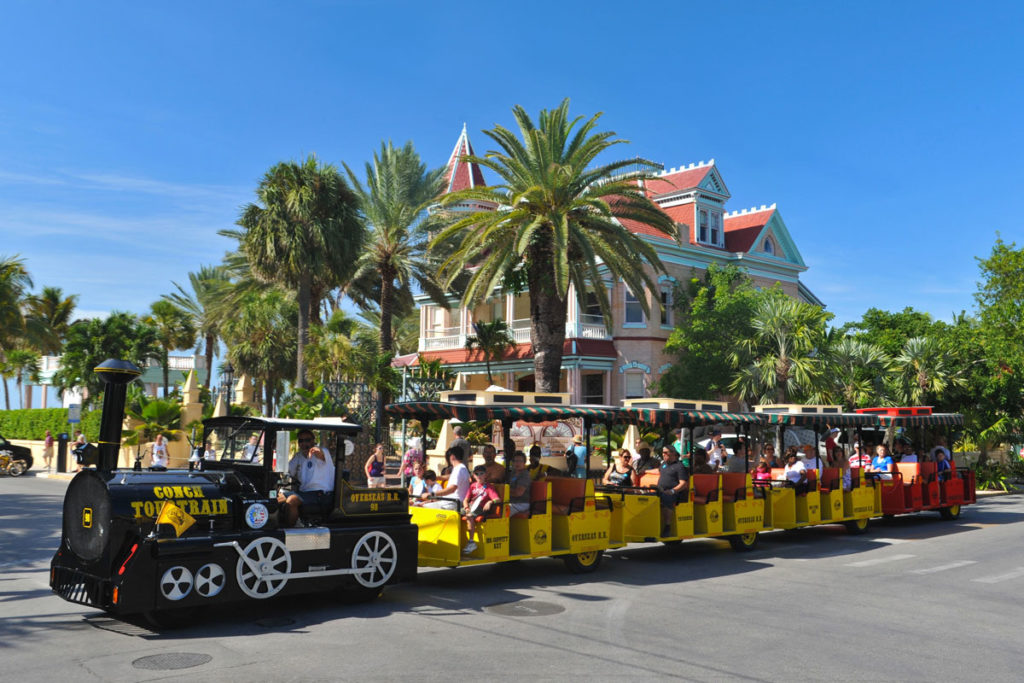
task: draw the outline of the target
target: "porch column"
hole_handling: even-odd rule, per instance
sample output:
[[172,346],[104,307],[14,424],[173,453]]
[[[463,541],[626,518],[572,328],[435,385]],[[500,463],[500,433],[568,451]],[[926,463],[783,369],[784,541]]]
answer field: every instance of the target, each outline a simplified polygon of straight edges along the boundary
[[571,404],[579,404],[582,402],[581,389],[581,370],[577,367],[567,369],[567,381]]

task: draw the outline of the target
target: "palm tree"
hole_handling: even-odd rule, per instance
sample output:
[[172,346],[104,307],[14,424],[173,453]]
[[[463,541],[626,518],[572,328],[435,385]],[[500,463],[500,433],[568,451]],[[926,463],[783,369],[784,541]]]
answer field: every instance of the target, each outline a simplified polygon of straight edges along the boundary
[[169,351],[192,346],[196,339],[196,329],[193,325],[191,316],[169,301],[162,299],[151,304],[151,313],[143,320],[157,329],[157,338],[161,353],[161,359],[163,374],[163,384],[164,396],[168,396],[169,388],[169,369],[168,364]]
[[213,368],[213,361],[220,336],[220,327],[223,317],[218,314],[217,304],[227,293],[230,284],[230,280],[226,267],[221,266],[201,266],[198,272],[189,272],[190,292],[176,282],[172,283],[178,292],[163,296],[164,300],[168,301],[190,317],[193,326],[201,337],[204,348],[207,372],[204,387],[209,390]]
[[892,361],[880,347],[844,335],[837,340],[833,339],[826,345],[827,367],[828,378],[835,396],[840,399],[846,410],[851,411],[858,406],[872,400],[877,400],[884,390],[884,381],[891,371]]
[[306,388],[304,352],[309,339],[310,319],[319,307],[319,298],[314,298],[314,289],[322,296],[336,283],[347,280],[360,254],[365,231],[356,211],[358,199],[347,186],[335,166],[320,164],[312,154],[303,162],[282,162],[269,169],[257,188],[258,204],[250,204],[243,209],[237,224],[245,229],[240,243],[254,274],[265,281],[278,283],[296,293],[298,309],[295,385]]
[[41,358],[39,353],[33,350],[25,348],[11,350],[7,354],[7,371],[15,377],[21,407],[24,408],[26,403],[22,389],[23,381],[38,382],[40,378],[39,367]]
[[70,295],[65,297],[61,288],[47,286],[37,295],[30,295],[25,299],[26,322],[26,333],[29,343],[42,354],[55,355],[59,353],[73,320],[74,311],[77,304],[78,295]]
[[9,354],[24,343],[25,325],[23,310],[25,294],[33,284],[24,262],[19,256],[0,257],[0,368],[2,372],[6,409],[10,410],[9,393],[6,379],[14,376],[15,372],[9,361]]
[[479,349],[483,353],[486,366],[489,386],[494,384],[491,368],[491,360],[499,358],[504,352],[516,345],[510,334],[510,329],[507,323],[502,319],[498,319],[491,322],[473,322],[475,334],[467,337],[465,343],[465,348],[471,352],[475,349]]
[[786,403],[817,391],[823,374],[823,363],[818,353],[823,343],[825,326],[831,315],[819,307],[799,301],[777,291],[770,291],[758,302],[752,317],[752,336],[739,341],[738,349],[730,355],[730,361],[738,371],[729,388],[743,400],[754,400],[765,403]]
[[963,386],[964,381],[960,375],[949,367],[946,361],[946,355],[938,339],[934,337],[916,337],[907,340],[901,352],[894,360],[896,371],[895,391],[897,400],[903,405],[917,405],[925,403],[929,398],[941,394],[950,386]]
[[[433,239],[432,247],[445,250],[451,241],[455,246],[442,263],[440,272],[450,284],[468,267],[474,267],[461,301],[471,308],[499,289],[519,280],[527,286],[530,299],[531,335],[538,392],[558,391],[570,284],[580,299],[593,292],[607,321],[611,322],[611,307],[601,278],[604,273],[622,279],[633,293],[657,289],[650,272],[664,271],[653,245],[624,227],[619,218],[643,223],[674,239],[677,234],[675,223],[648,198],[639,185],[658,165],[639,158],[593,165],[598,156],[612,146],[624,142],[611,131],[594,133],[600,113],[581,123],[582,118],[569,119],[567,98],[555,109],[541,111],[537,126],[521,106],[512,108],[522,140],[501,125],[484,132],[501,148],[482,157],[467,157],[463,160],[486,167],[498,175],[502,183],[489,187],[476,187],[446,195],[439,201],[443,207],[471,199],[498,205],[499,209],[452,215],[452,222]],[[648,307],[646,297],[638,296],[645,311]]]

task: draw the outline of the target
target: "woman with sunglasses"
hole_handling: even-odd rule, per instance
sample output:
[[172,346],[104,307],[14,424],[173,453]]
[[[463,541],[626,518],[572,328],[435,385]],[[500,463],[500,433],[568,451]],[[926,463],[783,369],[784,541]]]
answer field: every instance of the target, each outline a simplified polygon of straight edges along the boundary
[[626,487],[635,486],[639,486],[639,475],[637,475],[632,466],[632,457],[628,449],[622,448],[614,459],[612,464],[606,472],[603,478],[602,483],[607,486]]

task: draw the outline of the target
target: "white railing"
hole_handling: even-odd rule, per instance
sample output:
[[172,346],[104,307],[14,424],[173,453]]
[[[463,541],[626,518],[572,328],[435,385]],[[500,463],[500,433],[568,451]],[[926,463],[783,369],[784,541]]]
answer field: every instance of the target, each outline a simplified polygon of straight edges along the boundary
[[[458,334],[459,328],[437,328],[428,335],[419,339],[419,351],[437,351],[464,348],[466,341],[466,335]],[[611,339],[611,335],[607,332],[602,316],[587,315],[581,317],[580,321],[570,321],[566,323],[566,338],[575,338],[595,340],[604,340]],[[516,344],[526,344],[531,342],[530,334],[531,330],[530,319],[513,320],[510,326],[510,334]],[[438,334],[443,331],[448,334]]]
[[[185,371],[196,369],[196,358],[193,356],[178,356],[168,355],[168,370]],[[149,359],[146,363],[145,367],[150,368],[161,368],[160,361],[153,359]]]
[[513,328],[512,332],[512,336],[516,344],[530,343],[531,339],[530,335],[531,331],[529,327],[523,328]]
[[461,348],[465,346],[466,335],[454,335],[423,337],[419,339],[419,351],[431,351]]

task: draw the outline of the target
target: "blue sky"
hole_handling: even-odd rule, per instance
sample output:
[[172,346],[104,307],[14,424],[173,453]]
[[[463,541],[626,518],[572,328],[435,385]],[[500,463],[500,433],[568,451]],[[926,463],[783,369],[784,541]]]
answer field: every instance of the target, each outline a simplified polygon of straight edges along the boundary
[[22,254],[38,286],[55,285],[80,296],[80,314],[125,310],[140,312],[201,264],[217,262],[230,243],[215,232],[232,226],[263,172],[275,162],[315,153],[324,161],[361,166],[383,139],[413,140],[426,161],[442,165],[465,121],[478,152],[487,148],[481,129],[512,122],[509,108],[517,103],[534,113],[569,96],[575,113],[605,112],[602,124],[633,143],[618,150],[676,166],[714,157],[732,193],[729,210],[776,202],[809,268],[803,279],[841,322],[856,319],[869,307],[923,309],[942,319],[973,306],[977,256],[987,255],[999,230],[1006,240],[1024,242],[1018,188],[1024,185],[1022,5],[1012,3],[891,2],[545,3],[295,2],[60,3],[7,1],[0,33],[0,254]]

